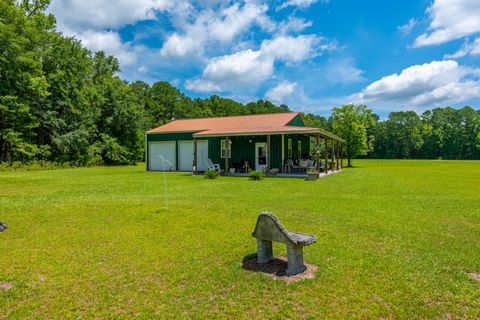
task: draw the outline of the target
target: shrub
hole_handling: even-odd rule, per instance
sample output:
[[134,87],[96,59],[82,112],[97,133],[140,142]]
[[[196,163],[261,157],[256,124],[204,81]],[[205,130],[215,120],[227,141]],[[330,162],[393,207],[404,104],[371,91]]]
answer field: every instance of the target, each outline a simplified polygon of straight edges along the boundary
[[57,163],[59,162],[51,162],[43,160],[31,160],[33,161],[23,162],[18,161],[10,162],[4,162],[0,163],[0,171],[28,171],[49,170],[53,170],[58,169],[71,168],[75,166],[68,162]]
[[219,176],[219,172],[218,172],[214,170],[209,170],[204,173],[204,178],[207,179],[215,179]]
[[263,171],[262,171],[252,170],[254,171],[250,171],[249,175],[249,179],[257,181],[263,179],[263,178],[265,175]]

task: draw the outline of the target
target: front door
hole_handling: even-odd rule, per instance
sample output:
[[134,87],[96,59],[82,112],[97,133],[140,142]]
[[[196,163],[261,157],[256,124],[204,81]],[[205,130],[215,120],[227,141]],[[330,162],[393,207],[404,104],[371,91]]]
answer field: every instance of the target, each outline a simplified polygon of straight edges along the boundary
[[263,170],[266,168],[267,164],[267,144],[264,142],[259,142],[255,143],[255,170]]

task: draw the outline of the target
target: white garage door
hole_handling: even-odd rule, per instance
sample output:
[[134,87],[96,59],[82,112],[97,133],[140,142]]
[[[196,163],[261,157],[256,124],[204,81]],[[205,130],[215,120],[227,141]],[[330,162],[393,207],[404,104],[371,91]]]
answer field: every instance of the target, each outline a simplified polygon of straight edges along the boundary
[[[179,171],[192,171],[192,165],[194,157],[194,141],[179,141]],[[208,141],[204,140],[198,140],[197,143],[197,151],[198,171],[207,171],[208,147]]]
[[192,171],[192,164],[194,156],[194,146],[193,141],[179,141],[179,170],[182,171]]
[[198,140],[197,143],[197,151],[198,171],[206,171],[207,169],[208,149],[208,141],[206,140]]
[[[149,170],[156,171],[163,171],[165,166],[165,171],[172,171],[176,170],[176,150],[174,141],[168,141],[164,142],[150,142],[149,149]],[[163,163],[162,156],[165,161]]]

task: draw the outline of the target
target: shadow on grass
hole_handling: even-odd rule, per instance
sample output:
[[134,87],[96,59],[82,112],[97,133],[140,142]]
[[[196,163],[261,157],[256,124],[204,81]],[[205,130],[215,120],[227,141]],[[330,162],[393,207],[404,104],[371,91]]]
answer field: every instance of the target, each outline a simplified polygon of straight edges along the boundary
[[347,170],[354,169],[359,169],[363,168],[362,166],[354,165],[353,165],[349,167],[347,166],[345,166],[341,169],[349,169]]
[[277,276],[278,277],[282,277],[286,276],[286,272],[288,265],[286,260],[275,257],[270,261],[266,263],[258,263],[257,258],[257,253],[247,254],[243,259],[242,264],[242,268],[249,271],[256,272],[260,272],[268,274]]

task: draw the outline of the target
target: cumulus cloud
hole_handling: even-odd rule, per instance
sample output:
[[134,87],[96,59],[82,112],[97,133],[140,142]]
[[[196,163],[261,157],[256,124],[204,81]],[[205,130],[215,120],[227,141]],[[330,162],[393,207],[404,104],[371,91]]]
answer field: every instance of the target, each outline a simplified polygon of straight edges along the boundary
[[135,64],[137,60],[138,53],[142,52],[145,48],[122,40],[117,30],[126,25],[145,20],[155,19],[157,12],[171,9],[173,6],[173,0],[139,0],[135,1],[125,0],[120,0],[113,2],[106,0],[98,0],[94,1],[82,0],[58,0],[52,2],[48,10],[56,16],[59,31],[68,36],[73,36],[81,41],[89,49],[93,51],[103,51],[116,57],[122,66],[127,66]]
[[114,2],[107,0],[53,0],[49,10],[56,15],[60,26],[66,26],[70,29],[78,30],[85,29],[101,29],[110,28],[114,29],[143,20],[154,19],[156,11],[161,11],[172,7],[175,3],[171,0],[138,0],[134,1],[128,0],[118,0]]
[[397,107],[406,106],[421,107],[443,105],[450,103],[457,103],[480,97],[480,70],[462,66],[453,60],[445,60],[441,61],[435,61],[425,64],[412,66],[405,69],[398,74],[392,74],[372,83],[360,92],[350,97],[353,103],[372,103],[378,106],[392,106]]
[[320,43],[320,38],[314,35],[301,35],[297,37],[287,36],[279,36],[271,40],[265,40],[262,42],[261,49],[262,53],[273,57],[279,59],[292,62],[299,62],[316,54],[323,49],[327,49],[329,45],[325,44],[326,47],[317,47],[316,45]]
[[432,20],[429,28],[429,32],[423,34],[416,38],[414,43],[414,47],[442,44],[452,40],[457,39],[480,32],[480,1],[464,0],[435,0],[431,7],[427,11]]
[[246,85],[253,86],[262,82],[271,76],[273,72],[273,58],[265,56],[259,51],[255,51],[248,49],[236,53],[215,58],[211,60],[204,70],[202,76],[203,80],[198,80],[197,85],[205,85],[205,83],[217,84],[217,88],[228,89]]
[[86,30],[74,34],[88,49],[95,51],[103,51],[115,56],[119,61],[121,65],[131,65],[135,63],[137,59],[137,54],[144,50],[142,46],[133,46],[127,42],[126,43],[122,42],[118,33],[111,31],[98,31]]
[[184,34],[174,33],[167,38],[162,47],[160,51],[161,55],[165,57],[182,57],[194,54],[199,55],[203,54],[203,50],[207,35],[207,33],[203,25],[197,21],[197,24],[188,26],[186,31]]
[[252,87],[259,84],[272,76],[274,69],[274,61],[299,62],[319,54],[326,50],[329,50],[335,46],[327,42],[321,43],[325,39],[312,35],[302,35],[295,37],[282,35],[270,40],[264,40],[261,45],[259,50],[254,50],[250,49],[242,50],[230,55],[226,55],[214,58],[210,61],[204,70],[201,78],[188,82],[189,89],[195,91],[206,92],[210,88],[226,90],[233,88],[239,89],[242,85]]
[[397,27],[397,31],[401,33],[402,35],[406,36],[410,34],[415,26],[417,25],[417,21],[414,19],[412,18],[405,24]]
[[457,59],[466,56],[476,56],[480,55],[480,38],[476,38],[474,41],[470,42],[467,40],[460,49],[456,52],[452,54],[449,54],[445,55],[446,60],[447,59]]
[[270,89],[266,92],[266,98],[276,103],[282,103],[284,100],[284,98],[289,96],[293,93],[295,92],[297,85],[296,83],[291,83],[287,81],[283,81],[276,86]]
[[220,11],[206,10],[199,14],[192,23],[187,23],[179,28],[184,31],[177,31],[170,35],[165,42],[161,50],[162,56],[173,56],[182,57],[190,55],[201,55],[208,44],[217,42],[220,43],[226,43],[230,42],[253,25],[256,24],[266,29],[273,29],[272,21],[265,15],[268,8],[267,6],[248,2],[241,6],[237,3]]

